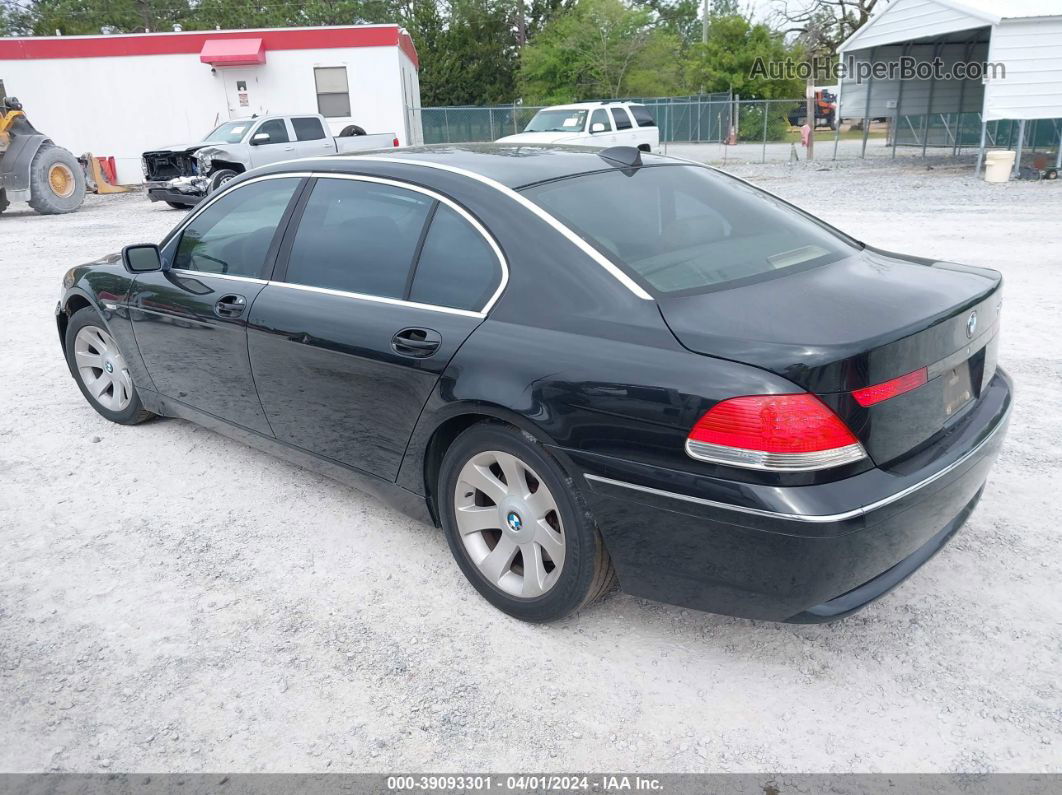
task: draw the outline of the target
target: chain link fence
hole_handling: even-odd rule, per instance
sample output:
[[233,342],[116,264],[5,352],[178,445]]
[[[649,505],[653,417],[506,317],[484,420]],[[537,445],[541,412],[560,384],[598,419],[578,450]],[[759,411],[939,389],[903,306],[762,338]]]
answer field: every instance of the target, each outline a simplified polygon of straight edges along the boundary
[[[725,93],[675,97],[630,99],[649,107],[660,133],[660,152],[712,163],[742,162],[754,163],[799,161],[808,158],[800,128],[806,117],[805,99],[743,100]],[[814,134],[814,156],[817,161],[922,156],[968,156],[980,147],[981,117],[977,112],[867,119],[819,119]],[[521,132],[542,106],[515,105],[418,108],[425,143],[485,142]],[[1042,120],[1026,124],[1024,150],[1057,150],[1062,120]],[[988,123],[986,142],[989,148],[1015,148],[1019,131],[1018,122],[1002,121]]]

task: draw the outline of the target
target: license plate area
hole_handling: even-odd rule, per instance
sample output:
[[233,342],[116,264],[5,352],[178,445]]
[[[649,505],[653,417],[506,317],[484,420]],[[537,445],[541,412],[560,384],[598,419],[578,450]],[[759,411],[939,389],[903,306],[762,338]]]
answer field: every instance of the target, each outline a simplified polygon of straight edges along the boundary
[[949,418],[956,414],[975,397],[971,375],[971,362],[968,360],[944,372],[941,376],[943,387],[943,399],[945,416]]

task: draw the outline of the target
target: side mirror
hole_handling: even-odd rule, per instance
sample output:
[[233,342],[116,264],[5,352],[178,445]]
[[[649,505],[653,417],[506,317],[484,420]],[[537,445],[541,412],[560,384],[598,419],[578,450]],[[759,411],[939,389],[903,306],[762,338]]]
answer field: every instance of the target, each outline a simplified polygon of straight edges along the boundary
[[604,132],[606,131],[606,125],[603,123],[597,122],[599,123],[592,123],[590,131],[592,134]]
[[122,251],[122,260],[125,268],[130,272],[135,274],[162,270],[161,256],[159,248],[156,244],[137,244],[124,247]]
[[253,135],[250,143],[255,146],[269,143],[271,139],[269,133],[263,132],[258,132]]

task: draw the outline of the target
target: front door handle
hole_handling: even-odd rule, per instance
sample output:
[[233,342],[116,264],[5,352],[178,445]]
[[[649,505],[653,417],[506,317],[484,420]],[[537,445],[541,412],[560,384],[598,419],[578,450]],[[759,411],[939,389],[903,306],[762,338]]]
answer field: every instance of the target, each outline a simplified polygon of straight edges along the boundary
[[432,329],[416,328],[406,328],[395,334],[392,339],[391,346],[394,351],[402,355],[420,358],[431,356],[440,348],[442,340],[440,334]]
[[230,318],[239,317],[245,310],[247,303],[244,296],[235,294],[227,294],[218,299],[214,306],[214,311],[217,316],[223,318]]

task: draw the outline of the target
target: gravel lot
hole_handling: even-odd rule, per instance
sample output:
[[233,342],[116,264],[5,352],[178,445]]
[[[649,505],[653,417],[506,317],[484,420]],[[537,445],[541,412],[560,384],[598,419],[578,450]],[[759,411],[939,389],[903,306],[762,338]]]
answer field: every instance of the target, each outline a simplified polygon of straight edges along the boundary
[[182,215],[138,196],[92,197],[72,216],[40,217],[17,205],[0,217],[0,279],[4,286],[5,409],[0,424],[0,771],[607,770],[789,772],[1059,771],[1062,748],[1059,662],[1062,657],[1062,499],[1062,322],[1062,182],[985,185],[963,168],[902,163],[743,167],[735,170],[877,246],[1001,269],[1007,280],[1001,360],[1015,378],[1019,399],[1007,443],[977,512],[953,543],[910,581],[857,616],[835,625],[792,626],[723,618],[615,595],[565,623],[527,626],[494,611],[464,582],[440,535],[347,488],[178,420],[160,420],[131,429],[107,423],[86,405],[60,358],[52,312],[63,271],[127,243],[159,239]]

